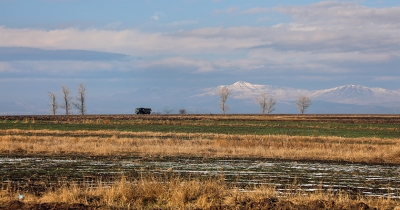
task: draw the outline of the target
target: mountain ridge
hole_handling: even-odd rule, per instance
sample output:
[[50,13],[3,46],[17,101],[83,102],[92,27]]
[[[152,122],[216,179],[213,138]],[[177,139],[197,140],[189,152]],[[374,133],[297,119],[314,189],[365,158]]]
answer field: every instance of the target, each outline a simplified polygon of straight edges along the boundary
[[305,96],[310,97],[311,100],[316,100],[346,104],[363,105],[380,105],[385,106],[385,103],[400,103],[400,91],[396,90],[391,90],[378,87],[374,87],[372,88],[360,85],[349,84],[332,88],[317,90],[313,90],[297,89],[289,87],[283,87],[266,85],[254,84],[242,81],[238,81],[231,85],[222,85],[215,87],[206,89],[204,94],[203,93],[198,96],[214,95],[218,95],[218,88],[225,86],[230,89],[232,97],[236,99],[244,99],[260,97],[260,93],[264,92],[269,96],[277,100],[288,101],[296,101],[301,96]]

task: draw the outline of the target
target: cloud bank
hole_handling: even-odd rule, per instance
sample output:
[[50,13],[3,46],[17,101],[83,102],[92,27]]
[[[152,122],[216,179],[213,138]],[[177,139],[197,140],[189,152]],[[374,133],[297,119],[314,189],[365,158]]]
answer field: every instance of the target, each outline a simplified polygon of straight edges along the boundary
[[[359,73],[372,70],[366,70],[365,66],[383,63],[388,64],[396,64],[400,57],[400,7],[382,8],[371,8],[352,2],[323,1],[315,4],[303,6],[283,6],[272,8],[264,8],[256,7],[244,10],[236,7],[214,11],[218,14],[226,13],[241,15],[249,15],[261,13],[276,12],[290,16],[293,21],[269,26],[204,27],[187,31],[167,32],[147,32],[136,29],[115,30],[99,29],[92,28],[84,30],[71,28],[55,30],[45,30],[30,28],[8,28],[4,26],[0,27],[0,47],[22,47],[37,48],[49,50],[78,50],[106,52],[111,54],[145,58],[145,60],[131,60],[127,66],[132,65],[142,69],[166,66],[185,69],[196,72],[231,71],[290,71],[294,72]],[[194,24],[198,21],[183,21],[166,24],[166,27],[174,27],[180,24]],[[389,75],[395,73],[393,68],[375,70]],[[2,63],[3,68],[10,64]]]

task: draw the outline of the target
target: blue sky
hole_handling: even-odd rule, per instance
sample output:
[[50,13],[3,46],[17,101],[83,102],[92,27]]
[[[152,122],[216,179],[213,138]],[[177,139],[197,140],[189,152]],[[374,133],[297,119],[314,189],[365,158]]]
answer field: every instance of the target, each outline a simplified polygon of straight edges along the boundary
[[92,96],[111,95],[149,87],[170,88],[205,88],[220,85],[228,85],[240,80],[256,84],[283,86],[313,90],[349,84],[358,84],[371,87],[381,87],[389,89],[400,89],[400,21],[399,1],[390,0],[324,1],[310,0],[298,1],[292,0],[276,1],[254,0],[250,1],[224,0],[142,0],[0,0],[0,100],[4,102],[30,100],[46,97],[46,91],[59,91],[61,83],[75,88],[79,83],[84,83]]

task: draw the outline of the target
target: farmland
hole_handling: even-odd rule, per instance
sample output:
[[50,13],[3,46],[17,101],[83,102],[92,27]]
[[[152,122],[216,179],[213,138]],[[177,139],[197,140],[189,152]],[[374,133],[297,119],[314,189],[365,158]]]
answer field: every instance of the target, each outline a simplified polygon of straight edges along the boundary
[[[389,209],[399,205],[400,180],[398,180],[400,160],[400,116],[396,115],[139,115],[88,115],[84,116],[0,116],[0,155],[2,183],[1,202],[5,205],[24,205],[11,202],[19,192],[26,194],[24,202],[30,207],[43,203],[61,201],[72,204],[80,203],[86,208],[105,206],[120,208],[191,208],[228,208],[238,205],[242,207],[274,205],[312,206],[319,202],[342,209],[364,204],[382,209]],[[150,193],[151,199],[134,194],[141,190],[139,183],[151,186],[155,183],[160,185]],[[118,193],[130,193],[124,199],[111,201],[99,195],[114,196],[118,197]],[[173,190],[185,191],[179,187],[187,185],[185,195],[171,194]],[[211,196],[210,191],[219,192]],[[208,186],[203,190],[197,187]],[[170,191],[155,190],[162,188]]]
[[151,115],[90,115],[88,116],[4,116],[0,117],[0,119],[4,122],[0,124],[2,130],[7,129],[40,130],[42,129],[72,131],[77,130],[107,130],[139,132],[139,131],[162,132],[193,133],[241,134],[270,135],[309,136],[328,136],[361,137],[396,138],[400,137],[400,119],[398,115],[263,115]]

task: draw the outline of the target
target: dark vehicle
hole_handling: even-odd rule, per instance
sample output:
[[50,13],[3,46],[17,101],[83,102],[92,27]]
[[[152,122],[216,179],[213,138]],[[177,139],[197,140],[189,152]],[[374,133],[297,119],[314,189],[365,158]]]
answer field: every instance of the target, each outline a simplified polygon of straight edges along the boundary
[[138,114],[151,114],[151,110],[152,112],[151,108],[136,108],[135,113]]

